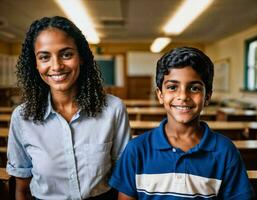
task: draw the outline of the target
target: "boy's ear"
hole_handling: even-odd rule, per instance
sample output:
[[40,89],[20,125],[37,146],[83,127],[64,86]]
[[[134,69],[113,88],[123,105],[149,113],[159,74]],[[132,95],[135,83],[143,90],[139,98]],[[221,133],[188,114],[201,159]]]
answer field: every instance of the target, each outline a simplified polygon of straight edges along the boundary
[[158,98],[160,104],[163,104],[163,95],[161,90],[157,87],[156,90],[156,94]]
[[208,106],[210,102],[212,94],[212,91],[210,91],[210,92],[206,94],[204,105],[204,106]]

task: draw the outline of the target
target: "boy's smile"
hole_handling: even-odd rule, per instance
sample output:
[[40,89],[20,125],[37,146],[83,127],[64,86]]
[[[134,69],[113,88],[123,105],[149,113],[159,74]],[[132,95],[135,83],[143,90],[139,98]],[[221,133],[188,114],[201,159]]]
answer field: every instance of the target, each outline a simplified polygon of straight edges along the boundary
[[182,68],[174,68],[170,70],[169,74],[164,76],[162,87],[162,92],[157,88],[157,95],[161,104],[163,104],[167,112],[168,119],[170,122],[187,124],[194,121],[199,119],[200,113],[210,98],[211,94],[206,94],[205,86],[201,78],[191,66],[187,66]]

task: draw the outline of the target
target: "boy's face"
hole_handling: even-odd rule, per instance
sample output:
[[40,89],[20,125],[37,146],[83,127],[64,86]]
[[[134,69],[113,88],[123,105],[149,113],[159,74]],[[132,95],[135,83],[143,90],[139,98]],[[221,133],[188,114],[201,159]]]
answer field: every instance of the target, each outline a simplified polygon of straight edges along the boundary
[[162,85],[162,92],[157,88],[157,95],[160,103],[164,105],[164,107],[167,111],[168,119],[176,123],[182,123],[186,124],[199,119],[200,113],[203,109],[204,106],[208,104],[209,100],[210,100],[211,94],[206,94],[205,86],[201,78],[194,69],[190,66],[185,66],[187,67],[176,69],[171,69],[168,75],[165,75]]

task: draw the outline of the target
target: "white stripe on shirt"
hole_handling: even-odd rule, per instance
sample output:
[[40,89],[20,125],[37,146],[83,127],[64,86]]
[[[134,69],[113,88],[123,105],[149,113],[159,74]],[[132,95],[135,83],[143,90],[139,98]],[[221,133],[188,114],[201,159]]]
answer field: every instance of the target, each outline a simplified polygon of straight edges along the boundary
[[149,195],[168,195],[192,198],[198,196],[204,197],[208,197],[217,196],[219,190],[221,185],[222,180],[212,178],[208,178],[194,175],[182,173],[165,173],[161,174],[136,174],[136,186],[138,192],[143,192]]

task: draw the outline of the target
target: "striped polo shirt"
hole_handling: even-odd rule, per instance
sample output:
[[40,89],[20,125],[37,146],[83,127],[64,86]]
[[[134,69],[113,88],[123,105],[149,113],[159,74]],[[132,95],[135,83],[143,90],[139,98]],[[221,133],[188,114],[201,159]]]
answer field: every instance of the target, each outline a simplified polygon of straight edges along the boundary
[[160,126],[141,135],[130,141],[118,162],[109,183],[113,187],[125,194],[140,200],[159,200],[188,199],[239,199],[241,200],[252,199],[253,195],[253,190],[249,181],[244,164],[240,156],[239,152],[230,140],[221,134],[215,133],[211,130],[205,122],[200,122],[204,129],[204,133],[200,143],[185,153],[181,149],[173,147],[168,141],[164,132],[164,126],[167,122],[167,118],[161,122]]

